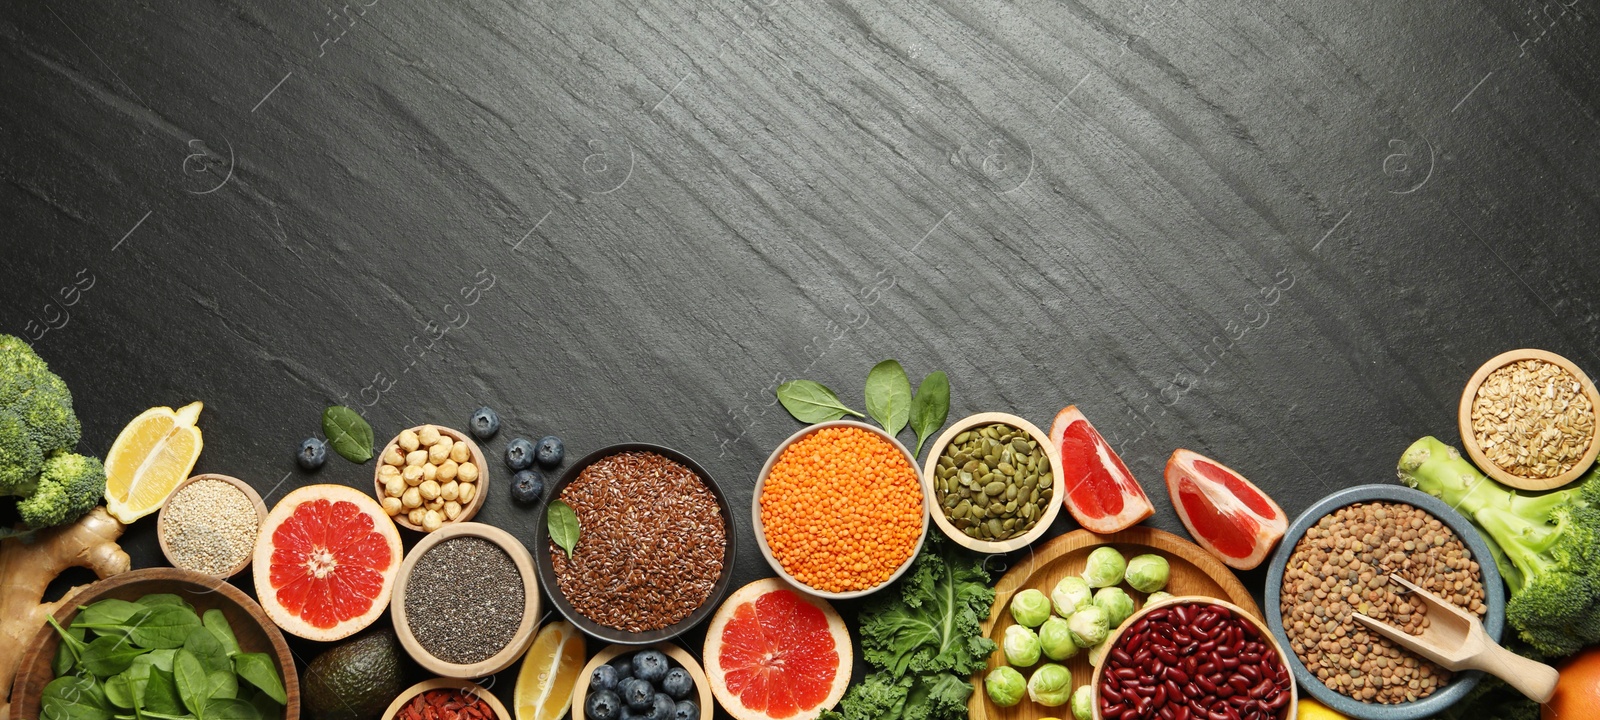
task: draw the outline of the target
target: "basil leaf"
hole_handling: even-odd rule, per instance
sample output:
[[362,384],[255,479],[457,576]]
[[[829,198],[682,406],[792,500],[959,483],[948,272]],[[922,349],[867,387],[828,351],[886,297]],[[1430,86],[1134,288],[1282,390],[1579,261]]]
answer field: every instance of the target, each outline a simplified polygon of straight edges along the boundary
[[782,384],[776,390],[776,395],[785,408],[798,420],[807,423],[817,423],[839,419],[848,414],[858,417],[866,416],[843,405],[833,391],[817,382],[806,380],[794,380]]
[[374,433],[367,421],[352,409],[344,406],[330,406],[323,412],[322,423],[323,431],[328,443],[339,455],[352,462],[361,464],[373,458]]
[[174,676],[176,689],[183,704],[198,718],[204,718],[206,703],[210,700],[209,691],[209,680],[199,660],[186,650],[179,650],[174,657]]
[[130,636],[134,643],[147,648],[158,649],[173,649],[183,647],[191,632],[202,627],[200,619],[193,611],[183,606],[160,604],[147,608],[136,615],[130,623]]
[[241,651],[236,638],[229,625],[223,612],[219,609],[214,608],[206,611],[202,617],[202,623],[216,638],[227,655],[231,657],[240,653]]
[[82,654],[83,667],[96,677],[105,678],[125,671],[137,657],[145,653],[145,649],[132,645],[124,638],[107,636],[98,638],[89,644]]
[[950,400],[950,388],[948,378],[944,372],[936,371],[928,375],[922,380],[912,401],[910,412],[910,423],[919,438],[914,456],[919,456],[925,441],[942,427],[947,418]]
[[568,558],[571,559],[575,547],[579,540],[580,534],[580,524],[575,512],[568,504],[561,500],[555,500],[549,504],[547,512],[547,526],[551,539],[566,552]]
[[239,677],[258,688],[279,704],[285,704],[287,699],[286,692],[275,661],[266,653],[241,653],[233,657],[234,668]]
[[890,359],[876,364],[868,373],[864,394],[868,413],[892,436],[897,435],[908,423],[912,394],[910,383],[905,370],[896,360]]
[[205,717],[214,720],[261,720],[262,716],[255,706],[246,701],[230,698],[217,698],[208,702],[205,709]]
[[209,628],[199,627],[189,632],[182,648],[194,655],[200,662],[207,673],[211,673],[224,670],[231,671],[232,665],[224,648]]
[[162,670],[158,667],[152,667],[144,690],[143,707],[146,712],[176,715],[186,713],[175,686],[175,680],[172,672]]

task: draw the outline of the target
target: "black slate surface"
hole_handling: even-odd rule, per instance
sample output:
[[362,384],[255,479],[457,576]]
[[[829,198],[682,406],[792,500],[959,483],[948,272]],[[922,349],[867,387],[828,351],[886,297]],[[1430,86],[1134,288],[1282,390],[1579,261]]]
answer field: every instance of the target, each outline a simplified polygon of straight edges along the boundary
[[[29,338],[75,391],[87,452],[103,453],[124,423],[146,407],[203,400],[206,449],[196,469],[245,477],[272,501],[302,482],[369,483],[370,469],[336,460],[315,476],[296,471],[291,452],[330,402],[362,407],[382,438],[416,422],[462,423],[479,404],[499,408],[507,429],[485,449],[496,455],[511,436],[562,435],[571,457],[620,441],[661,442],[701,459],[743,508],[767,451],[798,426],[773,401],[774,384],[798,376],[824,381],[859,406],[862,377],[876,359],[899,357],[915,378],[942,368],[954,384],[953,414],[1009,409],[1042,424],[1074,402],[1108,434],[1159,505],[1152,525],[1182,533],[1159,476],[1170,450],[1187,446],[1227,462],[1270,491],[1292,516],[1335,487],[1391,480],[1399,451],[1423,433],[1453,441],[1458,390],[1481,361],[1510,347],[1545,347],[1599,370],[1595,305],[1600,27],[1592,3],[989,2],[420,2],[151,4],[9,3],[0,9],[0,207],[4,208],[0,330]],[[530,512],[510,504],[501,467],[481,519],[531,538]],[[123,543],[141,566],[160,562],[151,520],[131,528]],[[753,550],[736,560],[741,583],[769,573]]]

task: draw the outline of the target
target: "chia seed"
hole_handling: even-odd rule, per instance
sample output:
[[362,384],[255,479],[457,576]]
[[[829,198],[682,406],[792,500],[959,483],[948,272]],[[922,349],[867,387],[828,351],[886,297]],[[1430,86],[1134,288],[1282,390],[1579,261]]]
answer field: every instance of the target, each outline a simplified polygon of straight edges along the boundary
[[484,538],[460,536],[445,540],[426,551],[414,565],[408,579],[404,603],[407,624],[419,643],[428,653],[445,662],[466,665],[488,660],[503,649],[512,639],[521,621],[524,609],[523,579],[513,560],[498,546]]

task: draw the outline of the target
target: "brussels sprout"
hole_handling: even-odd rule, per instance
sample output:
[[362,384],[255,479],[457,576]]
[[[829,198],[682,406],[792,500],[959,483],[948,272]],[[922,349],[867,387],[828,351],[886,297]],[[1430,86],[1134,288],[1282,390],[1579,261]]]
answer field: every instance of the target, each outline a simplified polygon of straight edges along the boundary
[[1134,602],[1130,596],[1119,587],[1108,587],[1096,591],[1093,601],[1094,605],[1105,611],[1109,626],[1113,628],[1119,627],[1134,611]]
[[1063,618],[1068,618],[1079,609],[1092,603],[1092,590],[1084,579],[1080,577],[1066,577],[1059,581],[1051,593],[1051,600],[1055,613]]
[[1046,663],[1034,671],[1028,681],[1027,688],[1030,699],[1039,704],[1049,707],[1056,707],[1068,703],[1071,697],[1072,689],[1071,673],[1066,667],[1053,663]]
[[1083,575],[1088,585],[1094,588],[1111,587],[1122,582],[1127,562],[1117,550],[1109,546],[1102,546],[1095,549],[1088,557]]
[[1056,617],[1051,617],[1038,628],[1038,637],[1043,654],[1050,659],[1058,661],[1068,659],[1076,655],[1079,648],[1073,640],[1070,633],[1068,620]]
[[1109,649],[1107,642],[1089,648],[1088,655],[1088,659],[1092,667],[1098,668],[1102,664],[1103,660]]
[[1071,708],[1075,720],[1092,720],[1092,691],[1091,686],[1086,684],[1077,688],[1072,695]]
[[1030,628],[1039,627],[1051,614],[1051,604],[1049,599],[1042,591],[1030,588],[1022,591],[1015,595],[1010,604],[1010,612],[1017,623]]
[[1170,569],[1168,561],[1162,556],[1154,554],[1143,554],[1130,559],[1127,564],[1125,573],[1127,584],[1139,591],[1149,593],[1163,590],[1169,578]]
[[1013,666],[1022,667],[1031,666],[1038,662],[1041,650],[1040,640],[1033,630],[1019,625],[1008,626],[1004,634],[1002,647],[1008,663]]
[[1157,591],[1148,595],[1145,602],[1145,606],[1147,606],[1169,601],[1175,599],[1176,595],[1162,591]]
[[1026,682],[1020,672],[1009,666],[1000,666],[991,671],[986,675],[984,683],[986,691],[991,701],[1002,707],[1012,707],[1020,702],[1026,688]]
[[1109,617],[1105,611],[1096,605],[1092,604],[1077,611],[1068,621],[1070,633],[1074,642],[1081,647],[1089,647],[1097,645],[1105,640],[1109,632]]

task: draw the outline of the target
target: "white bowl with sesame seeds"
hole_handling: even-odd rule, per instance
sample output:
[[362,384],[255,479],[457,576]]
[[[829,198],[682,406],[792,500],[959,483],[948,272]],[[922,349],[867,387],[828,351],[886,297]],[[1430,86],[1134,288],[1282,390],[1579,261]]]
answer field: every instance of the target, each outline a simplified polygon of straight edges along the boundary
[[171,565],[221,579],[231,578],[249,566],[260,528],[268,513],[260,494],[246,482],[230,476],[208,473],[192,476],[178,485],[164,503],[157,517],[158,541],[163,554]]

